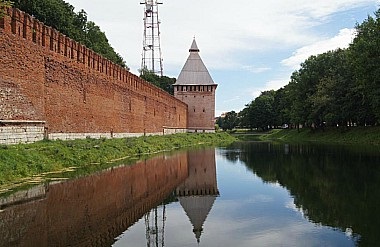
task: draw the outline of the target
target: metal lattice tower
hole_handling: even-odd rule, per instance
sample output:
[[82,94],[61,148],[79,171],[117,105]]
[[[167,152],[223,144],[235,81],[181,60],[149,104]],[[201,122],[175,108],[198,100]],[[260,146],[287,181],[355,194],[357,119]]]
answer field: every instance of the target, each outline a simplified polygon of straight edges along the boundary
[[139,3],[145,5],[144,12],[144,30],[143,45],[141,69],[141,71],[147,70],[161,76],[163,75],[163,66],[161,50],[160,41],[160,21],[158,15],[158,5],[163,3],[156,0],[147,0]]

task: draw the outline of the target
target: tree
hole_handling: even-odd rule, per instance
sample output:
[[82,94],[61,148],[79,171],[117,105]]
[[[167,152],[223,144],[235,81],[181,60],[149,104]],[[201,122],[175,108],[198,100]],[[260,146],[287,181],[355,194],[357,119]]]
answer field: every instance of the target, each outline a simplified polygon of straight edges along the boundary
[[0,0],[0,18],[2,18],[5,14],[5,8],[8,8],[12,6],[12,2],[8,0]]
[[275,118],[275,113],[273,108],[274,102],[274,96],[275,92],[276,91],[272,90],[270,91],[266,91],[261,93],[261,95],[254,100],[251,105],[251,114],[253,114],[252,121],[253,119],[253,125],[257,128],[264,130],[268,130],[274,126]]
[[276,126],[281,126],[285,124],[289,125],[290,121],[290,111],[291,111],[290,107],[291,103],[289,95],[289,91],[287,87],[283,87],[276,91],[275,92],[273,105],[274,115],[275,115],[274,124]]
[[165,76],[160,76],[151,71],[150,71],[146,69],[142,69],[141,71],[140,69],[140,78],[144,79],[145,80],[162,89],[172,95],[174,95],[174,90],[173,85],[176,81],[176,79]]
[[219,125],[224,131],[228,130],[232,130],[233,129],[237,126],[238,122],[238,114],[234,111],[230,111],[229,113],[228,111],[222,119],[222,121],[221,125]]
[[260,96],[255,99],[248,105],[239,113],[240,123],[241,127],[248,127],[251,129],[255,128],[259,128],[263,130],[266,130],[273,127],[275,123],[275,119],[274,102],[275,90],[262,92]]
[[[380,119],[380,41],[380,8],[375,13],[375,17],[368,16],[368,18],[361,24],[356,26],[357,35],[350,46],[351,56],[353,63],[355,75],[357,79],[358,87],[363,90],[362,99],[362,105],[368,105],[371,111],[366,113],[367,117],[365,121],[370,124],[373,124],[376,117],[378,123]],[[374,116],[370,116],[372,112]]]

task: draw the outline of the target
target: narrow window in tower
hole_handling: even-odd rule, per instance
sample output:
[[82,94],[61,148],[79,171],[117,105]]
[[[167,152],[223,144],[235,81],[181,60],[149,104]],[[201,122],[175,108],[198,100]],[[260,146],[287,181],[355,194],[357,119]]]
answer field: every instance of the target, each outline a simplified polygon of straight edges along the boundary
[[205,108],[203,108],[203,112],[205,112]]

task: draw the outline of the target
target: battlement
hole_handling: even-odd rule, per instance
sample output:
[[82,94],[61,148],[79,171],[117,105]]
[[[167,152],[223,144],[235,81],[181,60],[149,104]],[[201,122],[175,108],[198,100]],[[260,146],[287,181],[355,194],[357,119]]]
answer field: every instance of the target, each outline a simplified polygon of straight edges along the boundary
[[[0,19],[0,32],[15,35],[44,48],[47,51],[66,58],[72,62],[76,62],[79,66],[83,66],[98,73],[104,74],[120,83],[126,84],[144,94],[152,95],[158,97],[162,95],[168,96],[169,94],[165,91],[157,87],[133,74],[126,69],[114,63],[78,42],[66,36],[53,28],[46,25],[30,15],[16,8],[7,8],[5,17]],[[173,103],[185,104],[173,97]]]
[[4,17],[0,19],[0,87],[0,120],[36,120],[45,122],[45,136],[53,136],[69,138],[96,135],[113,137],[122,135],[139,134],[165,134],[168,130],[187,129],[187,104],[174,97],[163,90],[144,80],[79,43],[73,40],[18,9],[8,8]]

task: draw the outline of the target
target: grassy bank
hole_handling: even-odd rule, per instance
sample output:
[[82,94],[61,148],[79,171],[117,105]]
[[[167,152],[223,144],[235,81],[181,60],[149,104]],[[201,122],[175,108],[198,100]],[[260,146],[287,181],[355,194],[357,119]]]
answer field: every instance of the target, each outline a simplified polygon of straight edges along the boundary
[[332,143],[351,144],[376,145],[380,145],[380,127],[355,127],[351,128],[330,128],[323,130],[313,131],[309,129],[300,129],[300,132],[294,129],[289,129],[273,130],[260,136],[259,140],[278,140],[292,142],[301,142],[308,141],[317,142]]
[[133,157],[186,147],[198,145],[218,145],[232,142],[236,139],[225,133],[218,133],[216,134],[181,134],[162,136],[152,136],[135,138],[117,139],[90,139],[70,141],[43,141],[31,144],[22,144],[10,146],[0,146],[0,185],[8,184],[21,179],[35,175],[57,171],[65,171],[79,167],[94,166],[113,163]]

